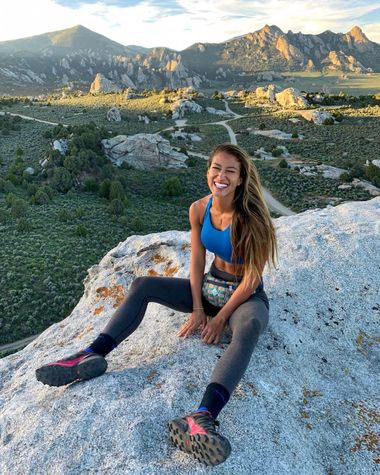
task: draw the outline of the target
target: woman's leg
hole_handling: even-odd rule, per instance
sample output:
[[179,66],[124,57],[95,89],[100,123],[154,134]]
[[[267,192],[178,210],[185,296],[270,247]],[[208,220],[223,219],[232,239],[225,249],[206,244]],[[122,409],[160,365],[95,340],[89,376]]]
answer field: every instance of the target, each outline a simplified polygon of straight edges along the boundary
[[124,300],[115,312],[111,319],[102,332],[112,337],[118,344],[134,332],[141,322],[145,314],[148,303],[153,302],[161,304],[178,311],[188,313],[192,313],[192,295],[189,279],[181,278],[154,276],[145,276],[134,279]]
[[52,386],[61,386],[77,380],[89,379],[103,374],[107,368],[107,363],[104,357],[136,329],[141,322],[149,302],[155,302],[183,312],[192,312],[192,297],[189,279],[149,276],[136,278],[132,283],[126,297],[123,302],[113,315],[110,321],[103,331],[89,347],[62,360],[55,361],[36,370],[36,376],[39,381]]
[[259,337],[266,327],[269,319],[269,305],[267,297],[263,289],[253,295],[233,312],[229,320],[229,325],[232,331],[232,338],[228,347],[218,362],[211,376],[211,382],[207,387],[201,402],[200,408],[209,410],[215,419],[228,400],[230,396],[246,370]]

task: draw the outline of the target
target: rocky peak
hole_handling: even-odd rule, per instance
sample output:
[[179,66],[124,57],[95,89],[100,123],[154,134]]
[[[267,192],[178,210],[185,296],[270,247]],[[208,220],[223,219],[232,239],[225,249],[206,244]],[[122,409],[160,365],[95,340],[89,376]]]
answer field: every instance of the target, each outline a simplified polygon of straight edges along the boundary
[[284,33],[280,28],[275,25],[270,26],[267,24],[258,32],[260,33],[268,35],[275,36],[284,35]]
[[364,42],[368,44],[369,40],[363,32],[361,28],[357,26],[355,26],[346,34],[349,35],[356,43],[360,43]]

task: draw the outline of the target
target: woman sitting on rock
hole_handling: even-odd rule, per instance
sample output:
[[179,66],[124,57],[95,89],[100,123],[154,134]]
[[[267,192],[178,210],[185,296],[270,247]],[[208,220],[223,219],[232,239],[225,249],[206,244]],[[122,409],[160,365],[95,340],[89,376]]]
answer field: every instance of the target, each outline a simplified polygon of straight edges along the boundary
[[[51,386],[62,386],[77,380],[85,380],[102,375],[107,369],[106,356],[134,331],[142,321],[149,302],[155,302],[184,313],[191,313],[190,317],[180,329],[178,335],[185,338],[200,329],[202,341],[208,344],[218,344],[227,322],[232,332],[231,342],[214,369],[198,409],[184,417],[169,422],[170,438],[176,446],[207,465],[215,465],[222,462],[229,456],[231,449],[230,442],[215,429],[220,424],[215,420],[245,372],[260,334],[266,329],[269,316],[269,302],[263,286],[262,273],[267,261],[271,260],[274,266],[277,258],[277,242],[274,226],[263,195],[257,171],[249,155],[237,145],[224,144],[215,148],[208,161],[207,181],[211,194],[196,201],[189,207],[189,218],[191,226],[191,252],[190,279],[156,276],[137,277],[132,283],[125,299],[116,311],[103,331],[89,347],[66,358],[38,368],[36,374],[38,380]],[[204,274],[206,249],[214,253],[215,258],[208,273]]]

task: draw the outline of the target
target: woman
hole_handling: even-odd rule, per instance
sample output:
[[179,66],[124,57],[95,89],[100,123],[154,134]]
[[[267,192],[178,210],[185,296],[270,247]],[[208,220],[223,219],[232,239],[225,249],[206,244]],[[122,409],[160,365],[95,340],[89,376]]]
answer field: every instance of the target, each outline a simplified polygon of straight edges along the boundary
[[[232,330],[232,341],[215,367],[198,409],[184,417],[169,422],[170,438],[176,446],[207,465],[215,465],[222,462],[229,456],[231,448],[227,439],[216,431],[217,417],[246,370],[259,336],[266,328],[269,316],[269,302],[263,287],[262,273],[267,261],[271,260],[274,266],[277,253],[277,243],[274,226],[262,194],[261,186],[255,166],[247,153],[237,145],[224,144],[219,146],[212,152],[208,161],[207,181],[211,194],[191,204],[189,211],[189,218],[191,226],[191,254],[190,279],[148,276],[135,278],[126,297],[103,331],[89,347],[67,358],[46,365],[36,370],[37,379],[45,384],[59,386],[78,380],[86,380],[103,374],[107,367],[106,356],[136,329],[142,320],[149,302],[160,303],[180,312],[191,313],[190,319],[180,328],[178,336],[185,338],[200,329],[202,341],[209,344],[218,344],[227,322]],[[208,273],[204,275],[206,248],[216,255]]]

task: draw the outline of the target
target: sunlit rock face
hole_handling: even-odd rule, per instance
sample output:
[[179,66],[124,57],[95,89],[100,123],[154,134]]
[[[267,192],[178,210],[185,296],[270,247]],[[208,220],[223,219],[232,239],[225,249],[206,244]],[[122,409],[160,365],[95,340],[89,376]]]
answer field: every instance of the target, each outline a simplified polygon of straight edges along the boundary
[[152,170],[160,167],[167,168],[187,168],[186,162],[188,156],[173,149],[169,141],[165,139],[158,134],[147,134],[142,133],[131,136],[119,135],[109,139],[105,139],[101,141],[106,156],[113,163],[118,166],[125,162],[137,169],[142,170]]
[[[378,441],[380,406],[378,387],[379,375],[380,201],[380,197],[364,202],[352,202],[274,220],[279,244],[279,261],[276,269],[264,269],[263,280],[270,304],[270,321],[255,350],[246,373],[219,417],[221,432],[231,441],[232,453],[225,463],[212,470],[219,474],[322,474],[326,473],[375,474],[378,468]],[[102,377],[60,388],[44,386],[35,379],[35,368],[87,346],[100,332],[125,297],[133,280],[144,275],[189,278],[190,232],[168,231],[144,236],[132,236],[108,252],[98,264],[91,267],[85,280],[83,296],[67,318],[49,328],[23,350],[0,360],[0,473],[13,475],[97,473],[106,474],[206,474],[211,471],[171,445],[166,425],[169,420],[197,408],[214,366],[228,343],[228,337],[218,346],[204,345],[197,334],[183,341],[175,334],[190,315],[150,302],[141,326],[107,357],[109,368]],[[206,269],[214,257],[207,253]]]
[[276,94],[275,95],[276,100],[282,107],[292,109],[301,109],[309,107],[308,101],[304,98],[299,90],[295,88],[287,88]]
[[103,93],[108,93],[117,92],[121,91],[121,88],[114,83],[103,75],[99,73],[98,73],[95,78],[91,85],[90,89],[90,93],[94,94]]

